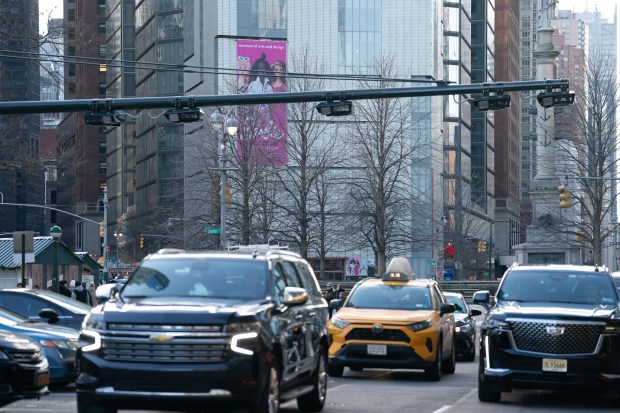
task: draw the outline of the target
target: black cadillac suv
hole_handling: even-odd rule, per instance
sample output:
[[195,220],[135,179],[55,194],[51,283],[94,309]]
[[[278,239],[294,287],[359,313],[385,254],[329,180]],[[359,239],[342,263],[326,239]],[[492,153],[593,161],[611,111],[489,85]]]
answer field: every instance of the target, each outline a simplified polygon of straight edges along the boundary
[[81,330],[81,346],[77,358],[78,377],[76,381],[78,413],[109,412],[132,408],[165,410],[192,409],[218,409],[218,405],[247,407],[254,412],[277,412],[281,402],[296,399],[300,411],[321,412],[325,402],[327,379],[327,304],[321,295],[320,288],[310,265],[297,254],[286,251],[256,249],[252,252],[197,252],[177,250],[164,250],[146,257],[121,289],[87,316]]
[[566,390],[583,389],[620,389],[620,316],[618,291],[608,270],[602,267],[563,265],[528,265],[510,267],[502,278],[495,297],[491,298],[488,290],[474,293],[474,303],[491,305],[480,331],[480,359],[478,379],[478,395],[482,402],[500,402],[502,392],[508,392],[514,389],[562,389]]

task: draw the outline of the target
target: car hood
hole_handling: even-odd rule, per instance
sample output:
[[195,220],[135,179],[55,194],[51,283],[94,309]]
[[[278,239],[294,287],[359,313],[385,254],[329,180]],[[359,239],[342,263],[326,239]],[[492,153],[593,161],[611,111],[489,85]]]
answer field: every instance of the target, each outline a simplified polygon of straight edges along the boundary
[[352,323],[375,323],[379,320],[383,323],[388,323],[402,325],[406,325],[414,322],[426,320],[435,317],[438,312],[431,310],[417,310],[419,311],[404,310],[363,309],[351,308],[343,307],[336,312],[333,316]]
[[77,341],[79,337],[79,333],[75,329],[43,323],[35,323],[23,322],[25,323],[20,323],[13,326],[8,326],[0,324],[0,330],[8,331],[24,335],[36,340],[60,340]]
[[596,306],[585,304],[557,303],[549,302],[522,302],[508,301],[496,304],[492,309],[491,314],[503,314],[509,317],[513,315],[520,317],[536,317],[550,315],[558,316],[562,318],[591,318],[593,317],[606,318],[610,317],[613,312],[617,310],[617,306]]
[[32,351],[36,351],[40,349],[40,347],[28,337],[10,332],[4,331],[0,331],[0,348],[13,350]]
[[461,321],[462,321],[468,318],[468,314],[462,313],[455,313],[457,312],[453,313],[456,322]]
[[271,306],[270,302],[263,300],[250,301],[235,299],[206,299],[202,297],[159,297],[157,298],[134,298],[128,301],[114,300],[106,302],[101,309],[106,322],[116,322],[120,323],[135,322],[154,324],[178,324],[180,319],[185,324],[226,323],[233,314],[241,313],[247,315],[263,311],[266,307]]

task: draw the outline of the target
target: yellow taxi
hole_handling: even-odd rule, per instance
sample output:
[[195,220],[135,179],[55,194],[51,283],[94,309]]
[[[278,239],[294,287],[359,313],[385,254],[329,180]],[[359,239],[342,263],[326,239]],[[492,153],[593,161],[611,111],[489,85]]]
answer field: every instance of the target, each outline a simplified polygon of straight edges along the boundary
[[427,380],[439,380],[442,373],[453,374],[456,366],[454,306],[445,298],[436,281],[428,279],[416,279],[406,258],[396,257],[391,261],[386,274],[375,278],[364,279],[355,285],[348,296],[331,318],[328,328],[330,337],[328,374],[334,377],[342,377],[345,366],[354,371],[360,371],[365,368],[409,369],[423,369]]

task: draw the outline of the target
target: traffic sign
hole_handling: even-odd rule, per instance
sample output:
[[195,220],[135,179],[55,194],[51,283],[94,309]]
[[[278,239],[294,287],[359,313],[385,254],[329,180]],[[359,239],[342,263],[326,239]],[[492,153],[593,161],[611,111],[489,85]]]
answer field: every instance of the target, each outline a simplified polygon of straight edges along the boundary
[[221,234],[221,228],[219,227],[209,227],[211,228],[207,228],[207,234],[211,235],[216,234]]

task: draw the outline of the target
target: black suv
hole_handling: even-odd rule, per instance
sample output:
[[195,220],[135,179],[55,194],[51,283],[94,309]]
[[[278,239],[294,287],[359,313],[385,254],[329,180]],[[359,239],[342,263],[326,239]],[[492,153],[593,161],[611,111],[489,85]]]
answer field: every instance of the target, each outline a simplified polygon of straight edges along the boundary
[[[478,395],[480,400],[486,402],[498,402],[501,398],[501,392],[508,392],[514,389],[620,389],[620,315],[618,291],[608,270],[602,267],[562,265],[529,265],[509,267],[502,279],[487,315],[481,327]],[[489,291],[479,291],[473,294],[474,303],[487,304],[490,300]]]
[[296,399],[300,411],[321,412],[325,402],[327,382],[328,310],[311,266],[297,254],[286,251],[206,252],[163,250],[145,258],[120,291],[104,304],[94,308],[84,321],[81,332],[81,347],[77,357],[78,377],[76,381],[78,412],[115,412],[119,409],[143,409],[174,410],[194,408],[209,409],[218,405],[248,407],[252,412],[277,413],[281,402]]

